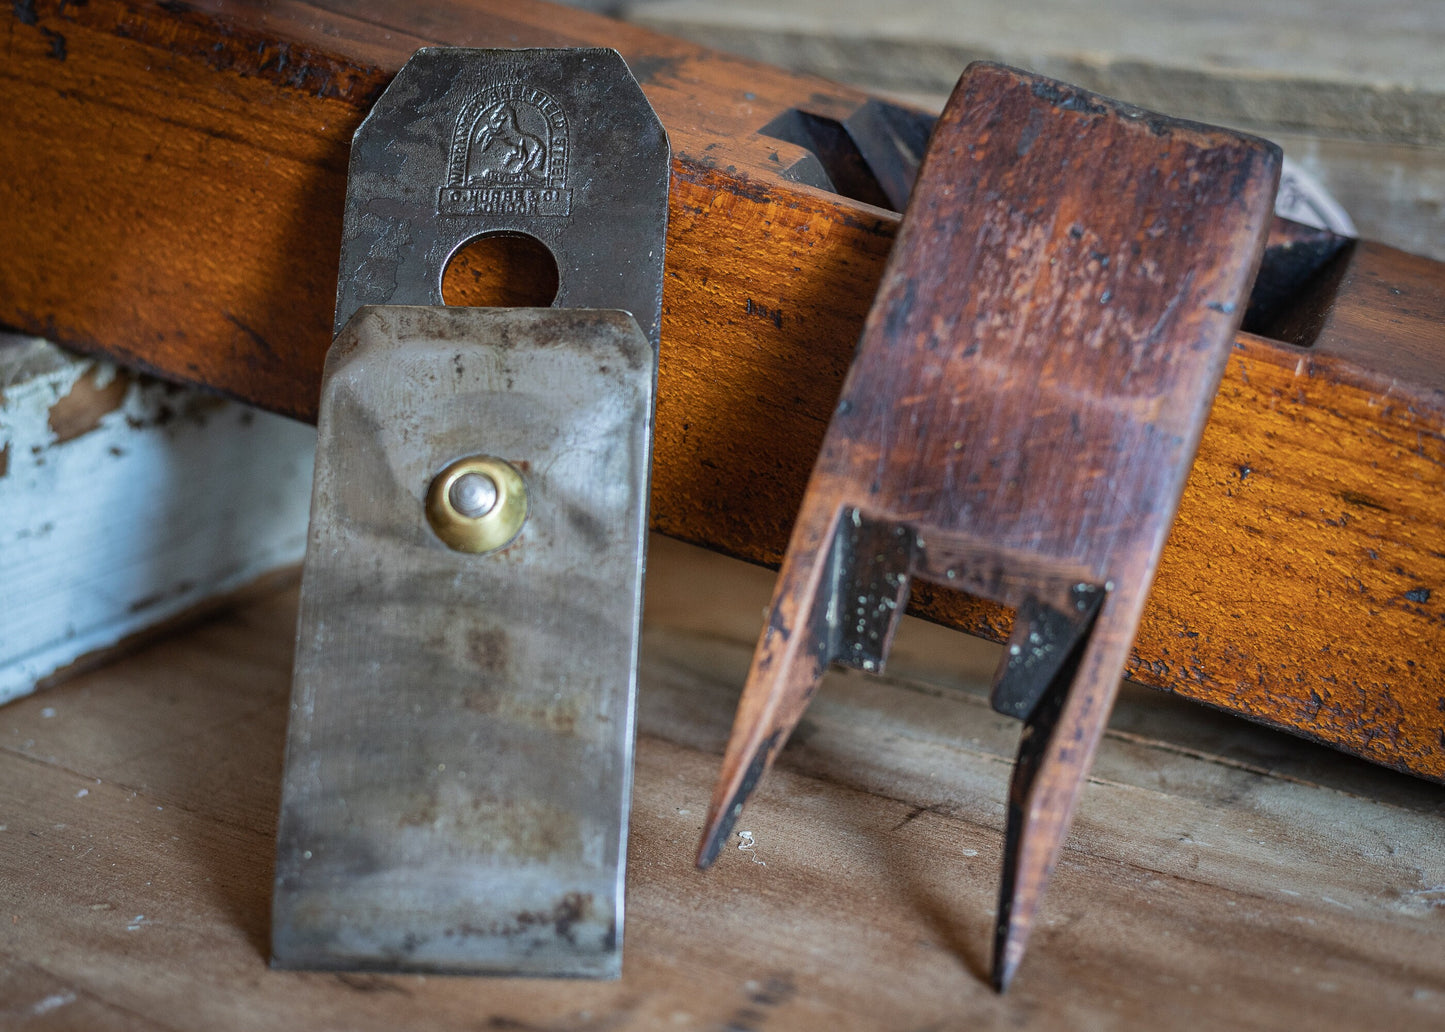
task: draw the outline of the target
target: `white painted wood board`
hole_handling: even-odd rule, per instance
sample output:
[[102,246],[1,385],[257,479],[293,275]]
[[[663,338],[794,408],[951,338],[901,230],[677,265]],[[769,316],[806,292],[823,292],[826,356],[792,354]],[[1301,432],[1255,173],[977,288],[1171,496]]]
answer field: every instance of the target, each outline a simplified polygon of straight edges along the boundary
[[19,697],[56,671],[215,597],[230,593],[278,567],[297,562],[304,552],[315,435],[311,428],[225,400],[119,370],[111,363],[70,355],[40,339],[0,335],[0,703]]

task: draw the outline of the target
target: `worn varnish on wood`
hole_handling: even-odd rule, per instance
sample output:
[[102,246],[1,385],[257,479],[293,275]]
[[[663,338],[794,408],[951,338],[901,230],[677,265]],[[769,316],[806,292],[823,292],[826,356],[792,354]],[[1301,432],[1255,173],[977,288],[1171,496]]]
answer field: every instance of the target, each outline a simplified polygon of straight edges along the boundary
[[[7,62],[0,70],[0,237],[0,321],[302,417],[313,417],[322,358],[329,340],[348,139],[373,98],[415,47],[428,42],[482,46],[607,45],[622,50],[668,130],[674,150],[652,509],[655,529],[759,562],[778,563],[894,235],[896,214],[814,187],[819,167],[801,147],[758,132],[794,110],[842,126],[871,101],[866,95],[577,12],[502,0],[424,0],[401,8],[371,0],[336,9],[310,0],[177,3],[39,0],[8,12]],[[1238,335],[1127,669],[1138,680],[1281,726],[1399,769],[1445,780],[1445,550],[1445,358],[1445,267],[1367,243],[1337,257],[1339,289],[1304,306],[1328,314],[1319,342],[1307,348],[1246,333]],[[923,585],[914,595],[914,611],[996,639],[1008,635],[1008,616],[997,608],[935,596]]]
[[994,970],[998,989],[1011,981],[1108,714],[1261,251],[1279,176],[1280,150],[1263,140],[1165,118],[1001,65],[975,64],[965,72],[940,120],[807,491],[753,662],[712,804],[699,862],[710,865],[724,844],[750,792],[794,729],[829,663],[881,670],[914,577],[1017,609],[1009,649],[995,684],[994,705],[1026,721],[1010,801]]

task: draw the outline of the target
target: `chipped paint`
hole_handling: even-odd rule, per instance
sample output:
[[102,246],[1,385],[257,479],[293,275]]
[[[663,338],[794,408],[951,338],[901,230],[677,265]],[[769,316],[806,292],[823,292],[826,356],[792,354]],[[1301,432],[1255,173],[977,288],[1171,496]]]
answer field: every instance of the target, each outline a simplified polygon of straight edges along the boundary
[[130,375],[117,370],[108,363],[98,363],[89,366],[50,407],[47,414],[47,423],[54,436],[54,444],[63,444],[99,428],[105,416],[119,409],[124,402],[133,379]]
[[39,339],[0,335],[0,575],[8,597],[24,597],[27,605],[8,609],[0,631],[0,702],[29,693],[38,680],[87,655],[300,557],[304,545],[314,431],[204,394],[135,376],[108,363],[72,356]]

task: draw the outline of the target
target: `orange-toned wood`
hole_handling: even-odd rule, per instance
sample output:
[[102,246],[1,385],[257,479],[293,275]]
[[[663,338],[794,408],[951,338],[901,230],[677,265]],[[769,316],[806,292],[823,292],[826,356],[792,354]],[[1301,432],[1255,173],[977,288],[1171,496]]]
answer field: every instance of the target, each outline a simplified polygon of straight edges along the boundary
[[[896,229],[897,215],[794,182],[783,175],[804,153],[755,132],[791,106],[843,118],[865,99],[855,91],[727,57],[577,11],[503,0],[223,3],[34,0],[7,9],[7,54],[0,81],[0,321],[301,417],[311,417],[330,328],[348,138],[372,99],[415,46],[428,42],[480,45],[614,45],[629,59],[668,129],[675,155],[653,497],[654,525],[666,533],[760,562],[777,563]],[[1423,776],[1445,781],[1445,398],[1427,371],[1442,369],[1445,267],[1365,244],[1350,257],[1316,351],[1241,334],[1146,611],[1130,670],[1136,677]],[[994,638],[1007,633],[1005,614],[978,603],[918,594],[914,610]]]

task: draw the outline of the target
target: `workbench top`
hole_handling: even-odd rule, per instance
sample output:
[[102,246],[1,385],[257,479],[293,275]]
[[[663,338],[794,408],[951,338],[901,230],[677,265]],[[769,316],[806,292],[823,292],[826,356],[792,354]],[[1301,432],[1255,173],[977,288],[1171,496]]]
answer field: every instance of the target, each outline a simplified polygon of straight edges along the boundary
[[1084,1028],[1441,1029],[1445,1017],[1445,791],[1145,689],[1124,688],[1014,990],[1000,999],[983,982],[1002,842],[1003,805],[1018,726],[988,709],[984,684],[997,653],[975,640],[910,620],[885,678],[832,674],[744,818],[753,849],[733,840],[712,872],[696,872],[691,857],[772,577],[767,572],[654,537],[643,658],[623,980],[613,983],[271,972],[266,963],[272,859],[296,607],[295,585],[253,593],[207,621],[0,711],[0,1026],[24,1029],[480,1029]]

